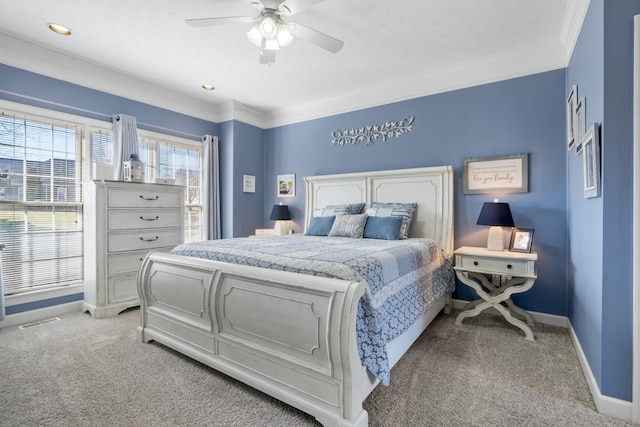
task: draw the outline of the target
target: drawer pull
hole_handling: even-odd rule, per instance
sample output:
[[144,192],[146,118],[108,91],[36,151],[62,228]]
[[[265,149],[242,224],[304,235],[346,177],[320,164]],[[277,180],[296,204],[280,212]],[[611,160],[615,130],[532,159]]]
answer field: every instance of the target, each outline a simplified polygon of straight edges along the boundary
[[158,200],[159,198],[159,196],[155,196],[155,198],[147,198],[142,195],[139,196],[139,197],[144,200],[151,201]]
[[142,216],[140,216],[140,219],[146,221],[154,221],[159,219],[159,217],[157,216],[154,218],[145,218]]
[[474,261],[473,264],[474,266],[478,266],[479,265],[478,261]]
[[146,239],[142,237],[140,237],[140,240],[148,242],[157,241],[159,238],[159,236],[157,236],[153,239]]
[[507,269],[511,269],[512,267],[512,265],[511,264],[507,264]]

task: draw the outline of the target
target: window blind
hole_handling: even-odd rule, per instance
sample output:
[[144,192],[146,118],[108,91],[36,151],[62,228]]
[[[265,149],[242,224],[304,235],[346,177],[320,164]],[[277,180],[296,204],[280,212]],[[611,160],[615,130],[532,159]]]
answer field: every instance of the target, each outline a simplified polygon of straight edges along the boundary
[[7,246],[2,254],[3,266],[3,279],[5,295],[48,287],[81,282],[83,277],[83,233],[81,196],[82,162],[82,129],[79,125],[13,115],[2,111],[0,118],[0,241]]

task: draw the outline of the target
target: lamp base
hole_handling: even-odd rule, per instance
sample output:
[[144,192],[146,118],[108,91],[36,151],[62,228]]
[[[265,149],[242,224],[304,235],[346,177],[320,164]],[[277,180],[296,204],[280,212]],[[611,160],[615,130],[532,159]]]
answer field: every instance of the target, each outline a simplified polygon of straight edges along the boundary
[[280,221],[276,221],[274,229],[274,234],[277,235],[283,235],[287,234],[286,223],[286,221],[278,220]]
[[488,237],[487,245],[487,249],[491,251],[504,251],[504,235],[502,227],[498,226],[491,226]]

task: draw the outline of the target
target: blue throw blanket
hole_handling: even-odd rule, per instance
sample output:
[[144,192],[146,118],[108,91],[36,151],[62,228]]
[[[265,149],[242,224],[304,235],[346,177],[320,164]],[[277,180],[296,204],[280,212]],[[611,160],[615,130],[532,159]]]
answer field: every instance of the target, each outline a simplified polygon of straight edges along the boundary
[[453,290],[455,282],[451,263],[447,254],[431,239],[385,240],[291,235],[265,238],[244,238],[216,240],[184,244],[176,247],[172,252],[174,254],[312,275],[368,283],[365,294],[359,303],[356,323],[359,354],[362,363],[386,386],[390,382],[390,370],[386,349],[386,344],[401,334],[442,295]]

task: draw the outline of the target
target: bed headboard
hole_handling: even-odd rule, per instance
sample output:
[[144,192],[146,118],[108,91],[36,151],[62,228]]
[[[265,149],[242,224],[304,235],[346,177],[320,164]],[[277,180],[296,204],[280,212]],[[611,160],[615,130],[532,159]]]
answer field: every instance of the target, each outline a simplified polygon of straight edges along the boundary
[[440,166],[421,168],[340,174],[305,177],[306,193],[305,231],[315,209],[327,206],[363,202],[369,207],[372,202],[384,202],[417,203],[416,215],[411,231],[411,237],[426,237],[436,241],[451,255],[453,250],[453,166]]

